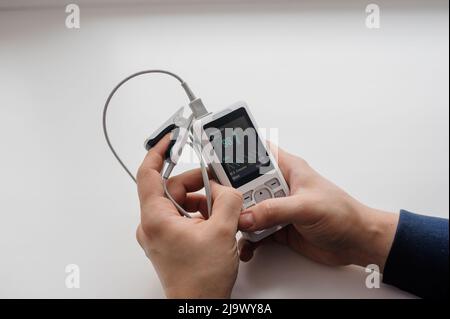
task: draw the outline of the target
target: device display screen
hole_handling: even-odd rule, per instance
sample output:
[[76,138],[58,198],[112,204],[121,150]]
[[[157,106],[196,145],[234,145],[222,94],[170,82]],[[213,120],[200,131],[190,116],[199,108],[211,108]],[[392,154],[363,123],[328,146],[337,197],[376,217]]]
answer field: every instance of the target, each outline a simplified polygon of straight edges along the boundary
[[237,188],[273,169],[272,164],[266,150],[262,144],[245,108],[241,107],[222,117],[204,125],[204,129],[225,172],[233,187]]

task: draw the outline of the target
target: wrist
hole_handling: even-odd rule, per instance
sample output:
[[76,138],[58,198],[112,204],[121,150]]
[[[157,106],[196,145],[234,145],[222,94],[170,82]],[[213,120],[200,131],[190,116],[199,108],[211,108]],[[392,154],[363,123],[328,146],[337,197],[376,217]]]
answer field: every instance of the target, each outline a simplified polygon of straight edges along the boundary
[[384,271],[384,267],[394,239],[398,223],[399,216],[397,214],[386,212],[368,207],[360,204],[360,206],[357,210],[359,225],[358,229],[360,229],[359,234],[356,239],[356,248],[353,263],[360,266],[365,267],[370,264],[376,264],[382,273]]

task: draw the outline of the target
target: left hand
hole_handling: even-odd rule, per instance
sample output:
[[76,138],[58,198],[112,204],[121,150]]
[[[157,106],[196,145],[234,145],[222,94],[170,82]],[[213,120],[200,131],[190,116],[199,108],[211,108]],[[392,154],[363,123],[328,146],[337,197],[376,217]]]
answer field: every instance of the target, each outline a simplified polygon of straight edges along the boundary
[[[187,218],[181,216],[171,201],[165,197],[160,172],[163,166],[164,154],[170,140],[168,135],[148,152],[138,172],[137,180],[141,211],[141,222],[137,229],[137,240],[155,267],[167,297],[172,298],[229,298],[237,276],[239,260],[236,238],[237,227],[242,205],[242,196],[237,190],[211,182],[213,204],[212,209],[212,216],[208,219],[203,217]],[[168,189],[173,198],[188,211],[199,211],[206,217],[206,200],[204,195],[193,193],[203,187],[203,183],[200,170],[196,169],[168,179]]]

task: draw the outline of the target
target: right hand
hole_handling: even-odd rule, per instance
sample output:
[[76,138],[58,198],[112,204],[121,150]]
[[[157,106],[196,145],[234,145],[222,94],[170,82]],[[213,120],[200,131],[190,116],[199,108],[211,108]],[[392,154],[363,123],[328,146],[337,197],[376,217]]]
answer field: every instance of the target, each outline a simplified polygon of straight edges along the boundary
[[366,267],[369,263],[378,265],[382,271],[394,237],[398,221],[398,215],[379,211],[368,207],[359,202],[341,189],[320,175],[303,160],[271,145],[274,154],[278,154],[278,164],[290,188],[291,193],[289,197],[269,199],[247,209],[241,214],[239,222],[239,229],[245,231],[255,231],[281,224],[290,224],[279,231],[257,243],[253,243],[243,239],[239,242],[240,250],[240,259],[245,262],[252,258],[254,250],[260,245],[269,241],[274,241],[288,246],[297,252],[315,261],[329,265],[340,265],[355,264]]
[[[236,238],[237,226],[242,204],[242,196],[237,190],[211,182],[212,206],[212,215],[208,219],[201,217],[186,218],[181,216],[174,205],[165,195],[160,172],[163,166],[165,152],[171,140],[166,136],[148,152],[139,170],[137,177],[137,183],[141,209],[141,222],[136,231],[137,240],[152,263],[160,279],[167,297],[172,298],[229,298],[237,276],[239,262]],[[199,211],[203,215],[207,215],[207,207],[205,195],[194,193],[204,185],[199,168],[170,178],[167,183],[169,191],[178,203],[182,204],[186,210],[193,212]]]

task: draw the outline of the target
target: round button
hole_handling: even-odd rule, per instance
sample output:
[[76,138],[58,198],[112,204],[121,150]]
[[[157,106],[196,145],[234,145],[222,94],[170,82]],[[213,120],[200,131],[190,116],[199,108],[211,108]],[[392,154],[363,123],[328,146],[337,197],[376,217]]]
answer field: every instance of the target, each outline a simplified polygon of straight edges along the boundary
[[272,194],[268,188],[264,187],[263,188],[257,189],[254,193],[254,199],[256,203],[258,203],[266,199],[272,198]]

